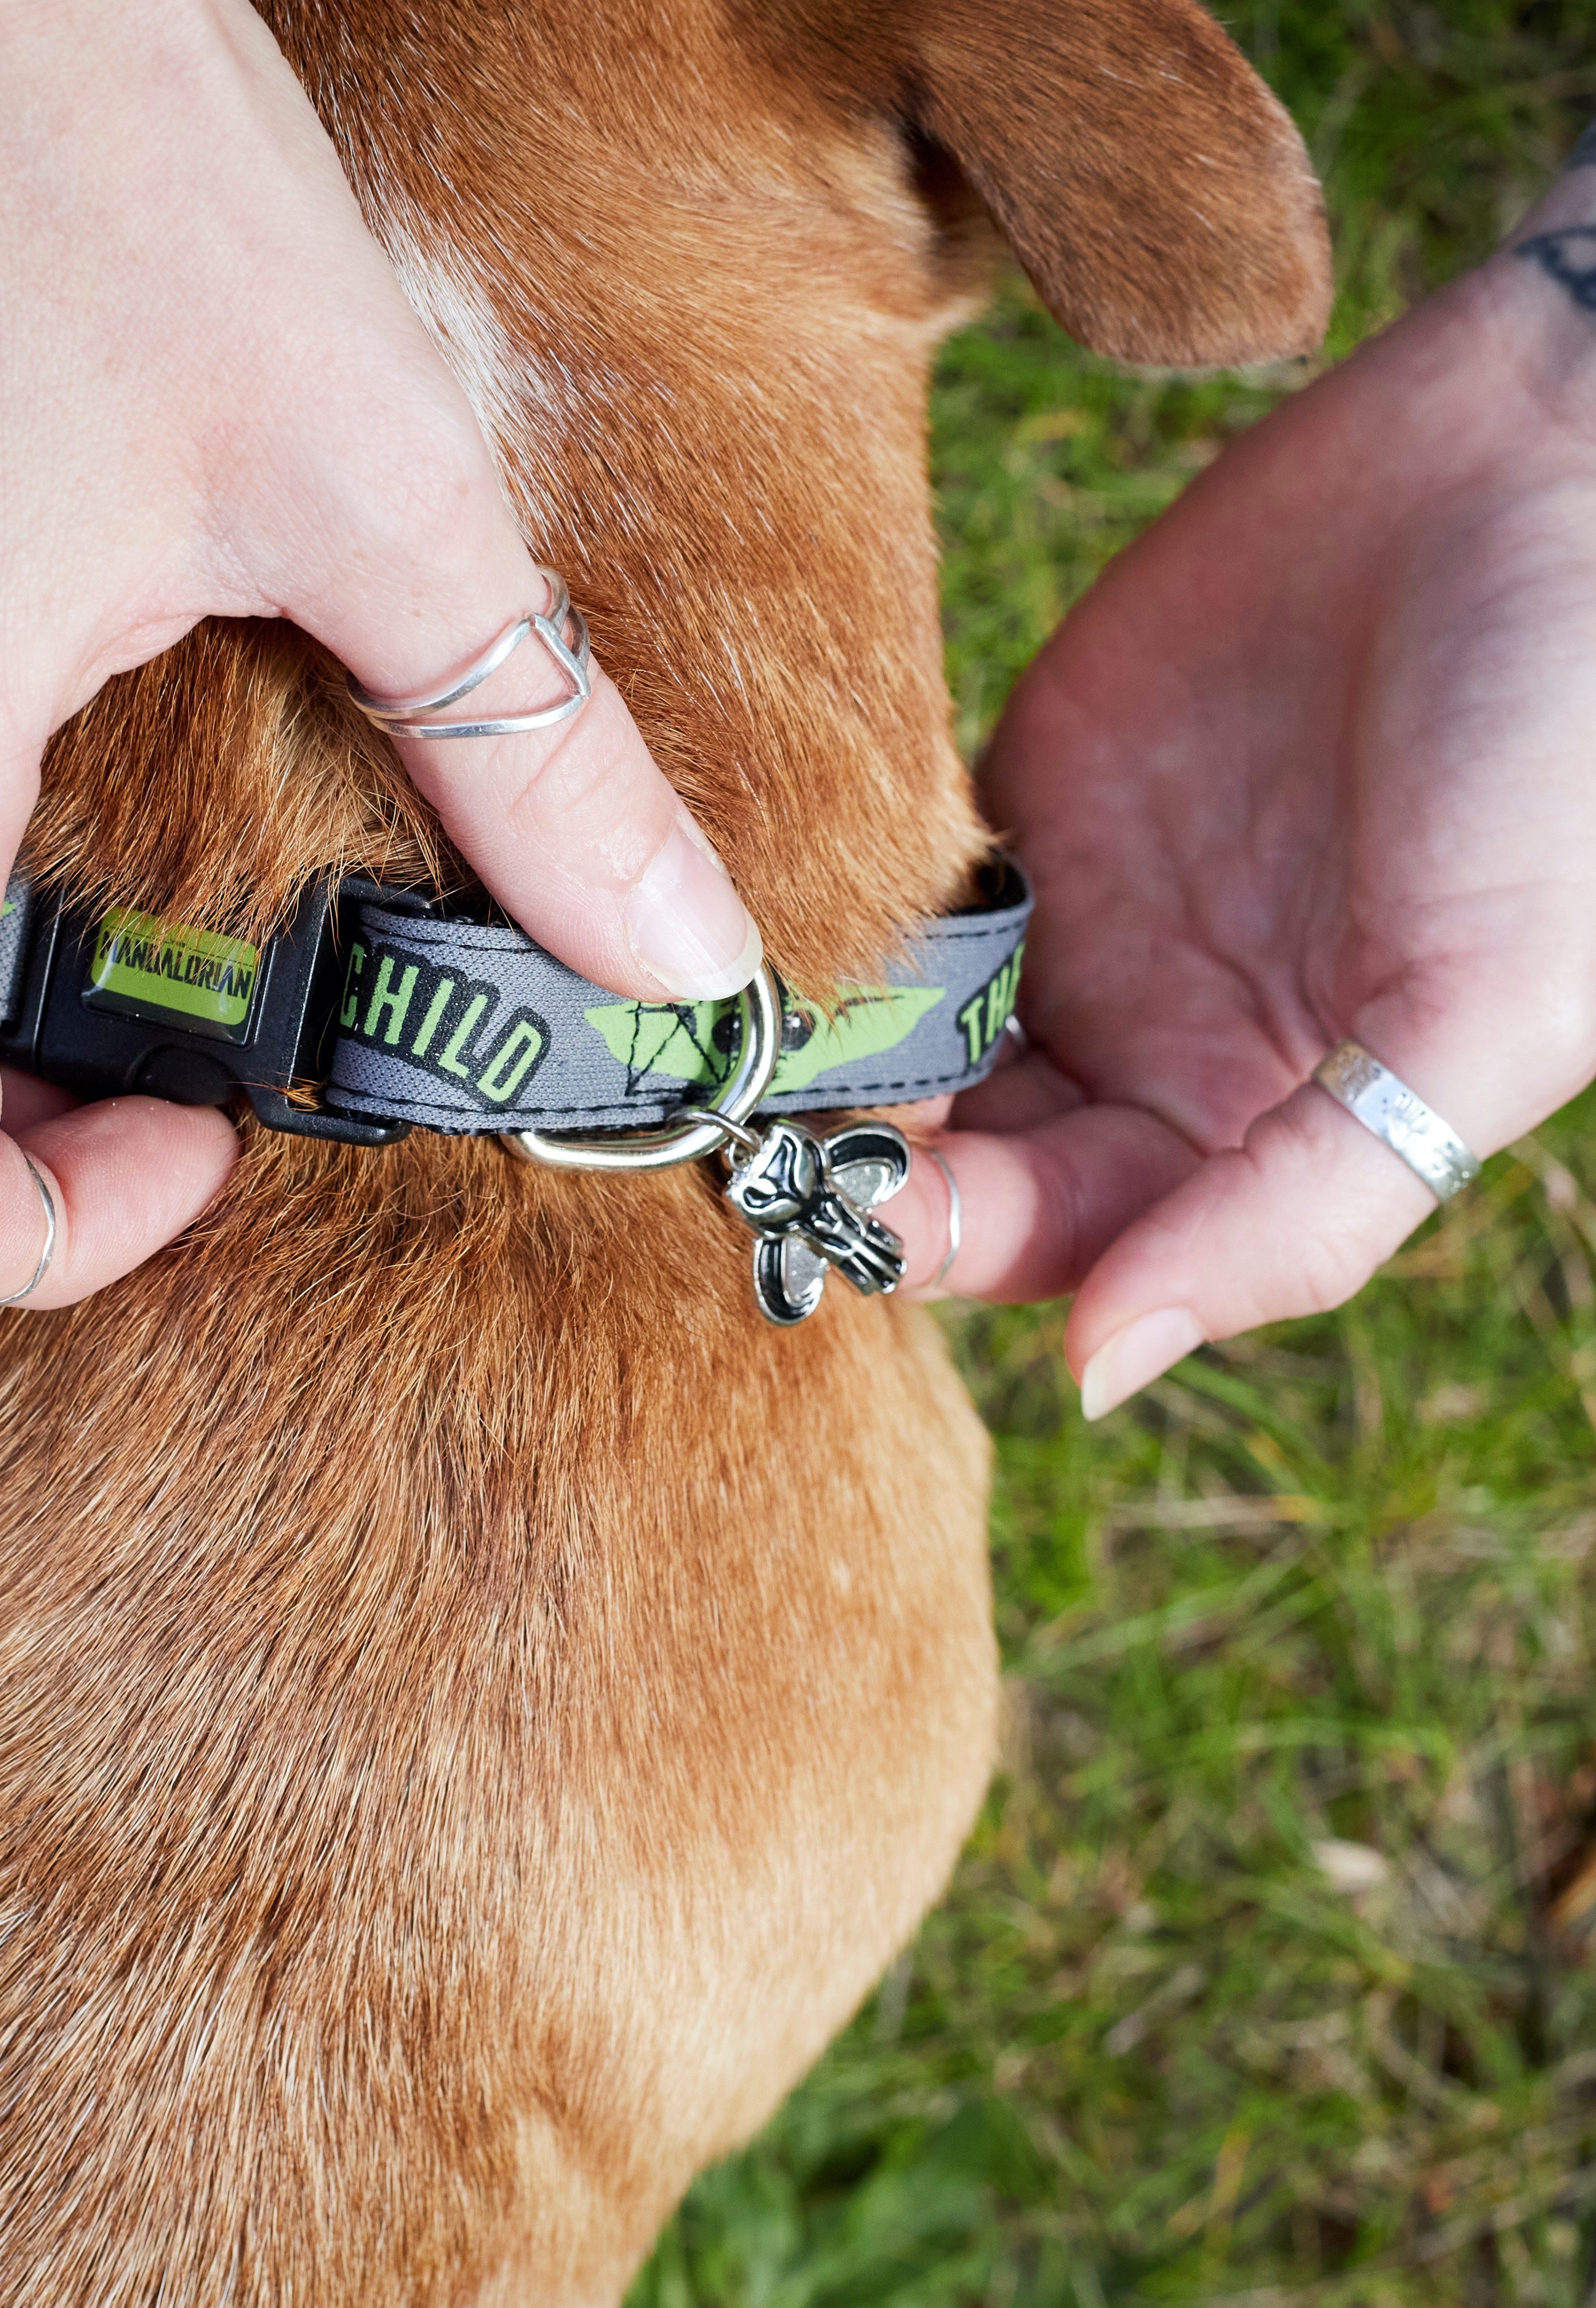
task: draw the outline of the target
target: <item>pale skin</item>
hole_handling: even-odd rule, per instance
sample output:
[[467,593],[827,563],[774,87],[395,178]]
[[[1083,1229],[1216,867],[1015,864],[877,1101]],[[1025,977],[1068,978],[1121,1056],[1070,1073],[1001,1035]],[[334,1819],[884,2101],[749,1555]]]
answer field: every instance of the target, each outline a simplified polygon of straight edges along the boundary
[[[1348,1297],[1434,1205],[1421,1184],[1307,1078],[1334,1041],[1356,1035],[1486,1155],[1544,1118],[1596,1073],[1596,316],[1581,284],[1596,254],[1596,168],[1575,165],[1513,245],[1240,442],[1110,573],[1046,648],[1011,702],[984,770],[989,814],[1012,833],[1039,893],[1023,1002],[1031,1054],[962,1102],[935,1141],[962,1186],[965,1243],[944,1287],[999,1300],[1076,1293],[1068,1345],[1090,1416],[1107,1411],[1196,1345]],[[0,866],[9,865],[35,799],[43,744],[114,672],[152,658],[205,615],[288,616],[383,693],[440,682],[542,593],[468,407],[400,294],[299,88],[245,0],[0,0]],[[450,747],[403,745],[406,765],[494,895],[542,942],[590,977],[642,998],[722,994],[747,979],[759,956],[756,930],[601,672],[588,711],[562,731]],[[0,1293],[33,1271],[43,1221],[22,1150],[45,1170],[60,1215],[60,1249],[30,1306],[64,1305],[134,1266],[198,1213],[227,1176],[237,1142],[224,1116],[133,1098],[74,1108],[46,1086],[7,1076],[0,1146]],[[945,1184],[923,1162],[891,1210],[922,1286],[947,1246]],[[476,702],[526,703],[527,651]]]
[[[0,881],[8,871],[35,801],[46,740],[115,673],[155,657],[204,616],[287,616],[329,648],[375,694],[416,693],[457,671],[547,591],[508,512],[477,425],[373,240],[309,102],[247,0],[0,0]],[[759,935],[713,852],[651,759],[617,692],[599,670],[588,709],[562,728],[493,741],[400,745],[405,765],[493,895],[541,942],[577,969],[622,994],[655,1000],[730,993],[759,965]],[[0,1141],[0,1294],[21,1288],[35,1268],[45,1221],[22,1150],[44,1171],[61,1221],[56,1256],[29,1306],[68,1305],[139,1263],[204,1208],[236,1159],[236,1135],[221,1114],[129,1098],[77,1107],[41,1084],[6,1075]],[[471,702],[502,712],[556,699],[562,685],[528,643]]]
[[[1596,156],[1582,146],[1570,170],[1505,251],[1296,398],[1235,445],[1105,574],[1024,677],[992,744],[983,775],[989,814],[1011,834],[1038,890],[1021,1007],[1031,1054],[960,1102],[938,1144],[963,1189],[964,1246],[945,1287],[1008,1302],[1075,1292],[1066,1345],[1090,1417],[1111,1409],[1197,1346],[1349,1298],[1436,1204],[1401,1160],[1309,1080],[1314,1064],[1343,1036],[1363,1041],[1484,1157],[1533,1127],[1596,1077]],[[946,1193],[925,1165],[895,1207],[912,1248],[911,1280],[931,1270],[946,1240]]]

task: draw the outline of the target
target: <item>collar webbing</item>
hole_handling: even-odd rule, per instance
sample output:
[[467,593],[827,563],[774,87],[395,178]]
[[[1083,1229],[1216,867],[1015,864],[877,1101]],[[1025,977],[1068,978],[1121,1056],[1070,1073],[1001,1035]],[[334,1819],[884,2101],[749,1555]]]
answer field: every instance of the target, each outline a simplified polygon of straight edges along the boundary
[[[241,1089],[271,1127],[379,1143],[415,1126],[449,1134],[652,1126],[712,1096],[735,1060],[736,1003],[629,1002],[577,975],[512,926],[361,881],[317,885],[283,935],[261,946],[129,909],[79,916],[16,876],[7,890],[0,926],[0,1057],[89,1096],[145,1089],[194,1103],[219,1103]],[[785,1114],[901,1104],[969,1087],[991,1070],[1014,1001],[1032,897],[1018,870],[1001,859],[987,870],[984,895],[964,912],[926,923],[877,983],[839,985],[826,1000],[784,989],[783,1055],[760,1113]]]
[[[324,1101],[331,1111],[402,1119],[442,1133],[653,1125],[718,1088],[734,1058],[734,1003],[650,1003],[622,999],[576,974],[511,926],[405,913],[362,901],[349,945]],[[965,1087],[988,1072],[1013,1005],[1030,896],[1013,874],[995,904],[925,925],[903,960],[875,984],[838,986],[826,1004],[785,991],[782,1056],[761,1113],[794,1113],[905,1103]]]

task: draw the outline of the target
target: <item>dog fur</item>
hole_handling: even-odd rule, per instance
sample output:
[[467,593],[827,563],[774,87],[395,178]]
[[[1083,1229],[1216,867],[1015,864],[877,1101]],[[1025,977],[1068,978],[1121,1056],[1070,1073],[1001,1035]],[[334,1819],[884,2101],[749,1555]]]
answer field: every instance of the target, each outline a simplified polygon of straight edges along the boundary
[[[42,2308],[286,2303],[296,2308],[591,2308],[614,2301],[692,2173],[751,2134],[862,1995],[945,1881],[987,1777],[995,1686],[984,1552],[985,1443],[929,1317],[837,1290],[801,1331],[771,1332],[751,1305],[745,1240],[707,1171],[622,1180],[528,1172],[490,1143],[416,1138],[373,1153],[248,1130],[233,1184],[184,1240],[92,1302],[0,1324],[0,2299]],[[1290,122],[1190,0],[272,0],[262,9],[313,94],[377,230],[487,427],[534,551],[564,570],[652,749],[725,853],[779,968],[807,986],[873,969],[907,923],[953,900],[983,839],[947,728],[924,451],[926,369],[938,336],[972,307],[995,219],[1067,324],[1109,352],[1159,363],[1250,360],[1312,344],[1328,294],[1318,197]],[[30,854],[82,892],[265,927],[330,864],[467,882],[433,822],[313,648],[285,628],[212,626],[103,693],[53,745]]]

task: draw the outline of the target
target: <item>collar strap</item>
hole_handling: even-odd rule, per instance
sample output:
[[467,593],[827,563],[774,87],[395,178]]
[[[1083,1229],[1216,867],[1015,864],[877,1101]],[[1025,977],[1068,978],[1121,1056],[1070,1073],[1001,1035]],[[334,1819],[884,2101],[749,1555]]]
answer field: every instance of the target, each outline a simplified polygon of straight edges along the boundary
[[[0,1058],[87,1097],[143,1091],[193,1104],[220,1103],[240,1091],[271,1128],[370,1145],[390,1142],[416,1126],[450,1135],[656,1126],[713,1096],[736,1059],[735,1002],[656,1004],[624,1000],[574,973],[512,926],[355,877],[313,886],[283,934],[260,946],[128,908],[85,916],[16,875],[0,916]],[[760,1114],[777,1115],[906,1103],[970,1087],[992,1069],[1013,1007],[1032,896],[1017,867],[1000,858],[985,870],[982,897],[961,913],[925,923],[879,983],[839,985],[824,1002],[784,987],[782,1055]]]

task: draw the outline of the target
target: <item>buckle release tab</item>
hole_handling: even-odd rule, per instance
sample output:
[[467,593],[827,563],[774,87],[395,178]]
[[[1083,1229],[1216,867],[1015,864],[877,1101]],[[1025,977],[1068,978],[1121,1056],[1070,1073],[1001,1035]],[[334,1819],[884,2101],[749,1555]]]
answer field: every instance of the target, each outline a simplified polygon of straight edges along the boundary
[[296,1101],[288,1092],[322,1082],[341,977],[339,917],[343,903],[380,895],[389,906],[425,905],[359,878],[309,885],[284,931],[261,944],[122,907],[88,916],[18,874],[7,885],[0,916],[0,1059],[87,1098],[144,1093],[187,1105],[220,1105],[242,1092],[263,1125],[283,1132],[373,1147],[393,1143],[409,1134],[409,1123],[337,1114]]

